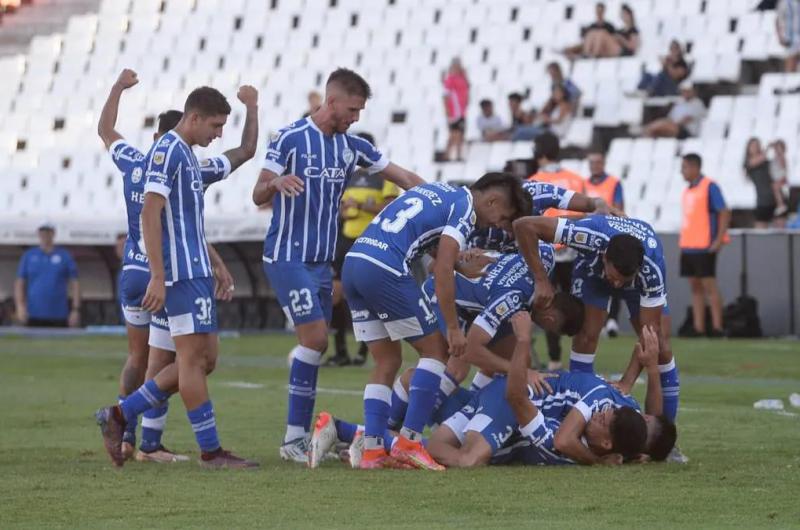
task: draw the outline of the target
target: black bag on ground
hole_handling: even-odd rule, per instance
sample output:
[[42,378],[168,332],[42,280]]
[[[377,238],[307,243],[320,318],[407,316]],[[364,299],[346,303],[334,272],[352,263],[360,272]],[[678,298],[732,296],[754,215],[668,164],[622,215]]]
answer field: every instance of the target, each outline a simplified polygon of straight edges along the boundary
[[756,299],[746,295],[741,295],[734,302],[726,306],[723,313],[726,335],[729,337],[761,337],[762,333]]

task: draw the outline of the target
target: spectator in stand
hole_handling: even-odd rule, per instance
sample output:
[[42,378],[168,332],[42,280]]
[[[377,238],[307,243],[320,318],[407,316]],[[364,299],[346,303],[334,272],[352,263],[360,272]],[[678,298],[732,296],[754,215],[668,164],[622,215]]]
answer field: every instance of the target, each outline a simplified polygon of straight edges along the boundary
[[308,106],[308,110],[303,114],[303,118],[307,117],[318,110],[322,104],[322,97],[320,93],[316,91],[310,91],[307,96]]
[[768,153],[772,152],[772,157],[770,163],[770,172],[772,177],[776,184],[782,202],[786,207],[785,212],[781,208],[777,208],[775,213],[776,217],[774,224],[775,228],[783,228],[787,223],[789,201],[785,192],[788,188],[788,165],[786,155],[786,145],[783,140],[779,139],[769,144],[767,148]]
[[673,105],[667,117],[657,119],[645,126],[644,135],[648,137],[666,137],[682,139],[698,136],[702,120],[705,115],[705,106],[700,98],[696,95],[693,85],[688,80],[681,84],[681,99]]
[[689,76],[689,66],[685,59],[681,45],[677,40],[671,40],[668,54],[662,58],[662,70],[656,75],[645,72],[638,86],[639,89],[645,91],[648,96],[655,97],[673,96],[678,94],[679,85]]
[[759,139],[753,137],[747,142],[743,166],[748,178],[753,182],[756,192],[755,227],[761,229],[769,228],[775,218],[779,215],[785,215],[788,210],[784,202],[779,183],[774,180],[771,171],[770,163]]
[[[600,151],[591,151],[587,157],[591,174],[585,183],[585,193],[590,197],[603,199],[607,204],[611,205],[619,210],[624,212],[624,199],[621,181],[617,177],[609,175],[605,170],[605,154]],[[611,304],[605,328],[606,334],[612,338],[618,336],[619,328],[618,324],[620,305],[620,297],[615,295],[611,299]]]
[[635,55],[639,48],[641,43],[639,31],[636,25],[635,18],[632,8],[626,4],[621,5],[621,18],[623,22],[623,27],[615,32],[611,33],[604,31],[593,31],[590,36],[587,36],[585,46],[585,54],[590,57],[599,57],[597,58],[632,56]]
[[777,35],[780,43],[786,48],[787,54],[784,60],[784,72],[796,72],[800,55],[800,0],[779,0],[776,7],[777,11],[775,20]]
[[466,111],[469,101],[469,82],[465,71],[458,58],[454,58],[443,80],[444,90],[444,105],[449,128],[449,135],[446,149],[447,159],[452,160],[463,160],[462,152],[466,122]]
[[523,97],[520,93],[512,92],[508,97],[509,110],[511,117],[511,127],[507,132],[505,136],[513,141],[533,140],[540,131],[539,127],[533,124],[536,114],[535,110],[525,111],[522,106]]
[[49,223],[44,223],[38,228],[39,246],[26,251],[20,260],[14,290],[17,318],[20,324],[37,327],[77,327],[80,323],[80,291],[76,264],[68,251],[54,245],[55,227]]
[[581,57],[595,58],[601,56],[596,54],[599,52],[599,43],[606,38],[612,38],[615,33],[615,27],[605,20],[605,4],[599,1],[595,6],[596,20],[591,24],[581,29],[581,36],[582,40],[580,44],[568,47],[564,51],[565,55],[572,60]]
[[[681,251],[680,264],[680,275],[689,279],[692,295],[693,331],[689,336],[698,336],[723,337],[722,300],[716,280],[716,266],[717,256],[723,244],[727,242],[727,232],[731,217],[731,211],[727,208],[719,186],[701,173],[702,160],[699,155],[693,153],[683,156],[681,171],[688,186],[684,191],[682,199],[683,219],[679,242]],[[713,329],[707,333],[705,319],[706,297],[710,305]]]
[[548,130],[560,138],[564,137],[571,123],[575,110],[572,103],[568,97],[563,85],[554,85],[551,96],[538,115],[536,123],[539,127],[533,130],[534,138]]
[[551,79],[551,94],[556,86],[561,86],[565,91],[568,99],[573,106],[573,110],[577,111],[580,101],[581,91],[571,80],[564,77],[562,69],[558,62],[552,62],[547,65],[547,72]]
[[508,129],[503,123],[500,117],[494,113],[494,109],[493,102],[487,98],[480,101],[481,115],[477,118],[476,123],[481,135],[482,141],[494,141],[506,139]]

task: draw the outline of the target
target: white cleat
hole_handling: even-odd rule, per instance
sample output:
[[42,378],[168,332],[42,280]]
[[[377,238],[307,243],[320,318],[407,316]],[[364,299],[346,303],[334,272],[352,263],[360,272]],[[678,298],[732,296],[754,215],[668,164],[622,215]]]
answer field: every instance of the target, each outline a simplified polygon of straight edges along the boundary
[[616,320],[609,318],[606,324],[604,329],[607,334],[607,336],[613,338],[618,336],[619,332],[619,326]]
[[689,463],[689,458],[683,454],[678,446],[674,446],[666,458],[666,462],[670,463],[685,464]]
[[302,464],[308,465],[309,438],[305,436],[283,444],[279,450],[280,457],[284,460]]
[[311,468],[317,468],[322,461],[328,459],[328,455],[335,446],[338,439],[334,420],[331,414],[324,412],[319,413],[315,422],[310,444],[310,448],[308,460],[308,466]]
[[358,431],[348,449],[350,465],[355,469],[360,469],[361,462],[364,449],[364,438],[363,431]]

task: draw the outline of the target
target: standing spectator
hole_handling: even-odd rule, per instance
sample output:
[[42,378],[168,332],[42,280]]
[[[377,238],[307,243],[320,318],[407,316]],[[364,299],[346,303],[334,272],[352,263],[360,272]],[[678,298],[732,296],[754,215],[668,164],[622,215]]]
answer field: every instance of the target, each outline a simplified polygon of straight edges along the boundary
[[680,266],[681,277],[688,277],[692,294],[693,330],[690,336],[706,335],[705,311],[707,298],[710,305],[713,329],[707,332],[709,337],[723,337],[722,301],[716,278],[716,268],[717,254],[727,240],[727,232],[731,217],[731,211],[727,208],[719,186],[701,173],[702,160],[699,155],[693,153],[683,156],[681,171],[688,186],[684,191],[682,200],[683,218],[679,241],[681,251]]
[[307,96],[308,106],[308,110],[304,113],[302,117],[305,118],[309,116],[315,112],[321,107],[322,101],[322,97],[320,93],[316,91],[310,91]]
[[800,0],[779,0],[777,6],[776,21],[776,30],[779,41],[787,50],[787,54],[784,60],[784,71],[788,73],[796,71],[800,57]]
[[785,213],[787,209],[784,203],[780,188],[780,184],[773,179],[769,161],[758,138],[750,138],[746,146],[743,166],[748,178],[753,182],[756,192],[755,227],[762,229],[769,228],[776,216],[776,212],[779,207],[781,213]]
[[648,96],[657,97],[672,96],[677,95],[679,86],[689,76],[689,66],[685,59],[682,48],[679,42],[673,39],[670,43],[668,54],[662,58],[662,70],[656,75],[645,72],[638,86],[639,89],[645,91]]
[[[80,291],[76,264],[68,251],[54,245],[55,227],[49,223],[44,223],[38,228],[39,246],[26,251],[20,260],[15,285],[15,301],[18,321],[24,325],[39,327],[77,327],[80,323]],[[71,307],[67,298],[71,298]]]
[[[624,212],[624,199],[621,181],[617,177],[609,175],[605,170],[605,155],[599,151],[589,152],[587,159],[589,164],[590,175],[585,184],[585,193],[590,197],[603,199],[608,204]],[[619,321],[620,300],[619,296],[612,295],[608,318],[604,329],[609,337],[617,337],[619,330],[618,319]]]
[[688,80],[681,84],[681,99],[673,105],[667,117],[654,120],[644,127],[644,135],[648,137],[668,137],[682,139],[698,136],[702,120],[705,115],[705,106],[700,98],[696,95],[693,85]]
[[[399,188],[391,182],[382,178],[378,173],[371,174],[360,167],[353,175],[343,193],[341,201],[340,214],[342,221],[340,236],[337,240],[335,257],[332,264],[334,273],[333,284],[333,309],[330,327],[334,330],[335,352],[326,362],[327,366],[363,365],[367,356],[367,343],[361,343],[356,357],[351,361],[347,348],[346,338],[348,329],[352,329],[349,310],[343,294],[341,282],[341,272],[345,256],[354,242],[362,233],[378,213],[390,202],[400,194]],[[368,133],[359,133],[358,136],[375,146],[374,137]]]
[[476,124],[481,134],[482,141],[494,141],[504,139],[507,128],[503,123],[500,117],[494,113],[493,101],[487,99],[480,100],[481,115],[476,119]]
[[581,34],[582,40],[580,44],[568,47],[564,51],[565,55],[572,60],[582,56],[592,58],[601,57],[597,54],[599,51],[599,44],[603,39],[612,37],[615,33],[615,27],[605,20],[605,4],[599,1],[595,6],[596,20],[591,24],[581,29]]
[[775,213],[776,218],[775,223],[775,228],[783,228],[786,223],[788,215],[788,200],[787,196],[784,192],[788,185],[788,165],[786,155],[786,143],[781,139],[777,139],[768,145],[767,151],[772,153],[772,158],[770,162],[770,172],[773,179],[776,184],[780,198]]
[[556,86],[560,86],[566,91],[567,98],[573,106],[574,110],[578,109],[581,91],[573,81],[564,77],[562,69],[558,62],[552,62],[547,65],[547,72],[551,79],[551,95]]
[[466,111],[469,101],[469,82],[465,72],[458,58],[453,58],[449,70],[443,80],[444,90],[444,105],[449,128],[449,134],[446,151],[449,160],[463,160],[462,152],[466,122]]

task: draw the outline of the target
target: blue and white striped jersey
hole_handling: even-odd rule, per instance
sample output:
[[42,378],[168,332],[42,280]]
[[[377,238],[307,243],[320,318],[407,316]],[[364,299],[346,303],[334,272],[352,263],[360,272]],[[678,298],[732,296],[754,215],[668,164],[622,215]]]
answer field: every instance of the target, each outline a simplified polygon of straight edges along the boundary
[[[549,183],[531,181],[527,181],[522,184],[523,189],[530,195],[532,208],[529,216],[542,216],[546,210],[551,208],[566,209],[575,193],[574,191],[559,187]],[[501,229],[495,228],[476,229],[469,240],[468,246],[473,247],[504,252],[517,252],[516,242],[510,234]]]
[[666,272],[662,244],[651,226],[646,222],[631,218],[624,218],[607,215],[593,215],[577,220],[560,218],[557,225],[554,242],[563,244],[578,251],[580,255],[574,267],[583,267],[591,271],[590,275],[600,278],[605,278],[605,271],[602,257],[611,238],[620,234],[629,234],[640,240],[644,248],[644,260],[641,269],[629,287],[637,290],[640,296],[640,306],[645,307],[658,307],[666,304]]
[[140,215],[144,201],[144,165],[145,155],[135,147],[130,145],[123,139],[118,139],[109,146],[109,152],[114,163],[121,173],[123,180],[123,191],[126,205],[128,229],[123,258],[123,270],[134,269],[149,271],[147,257],[140,245],[141,235]]
[[463,251],[467,239],[475,228],[477,216],[474,210],[471,191],[465,187],[458,188],[444,183],[428,183],[412,188],[384,208],[373,220],[361,236],[354,243],[347,255],[369,261],[399,276],[409,273],[409,263],[437,244],[442,234],[455,239]]
[[558,372],[555,376],[546,378],[553,390],[551,394],[536,394],[529,386],[529,397],[545,417],[563,420],[573,408],[577,408],[588,423],[594,413],[602,411],[609,407],[619,408],[625,406],[631,407],[638,411],[642,410],[639,404],[631,395],[624,395],[606,381],[594,374],[575,372]]
[[389,161],[369,142],[355,135],[337,133],[332,135],[324,135],[309,116],[292,124],[271,136],[263,168],[279,175],[292,174],[304,180],[304,190],[299,196],[287,198],[278,192],[272,200],[273,214],[265,242],[263,258],[265,262],[292,261],[316,263],[333,261],[338,236],[340,199],[348,180],[359,166],[371,174],[377,173],[388,167]]
[[168,286],[176,281],[213,276],[204,231],[204,205],[203,192],[210,183],[226,178],[232,168],[227,157],[222,156],[198,162],[190,146],[174,131],[170,131],[157,140],[145,158],[145,193],[156,193],[166,198],[165,208],[162,214],[162,245],[165,273],[165,282]]

